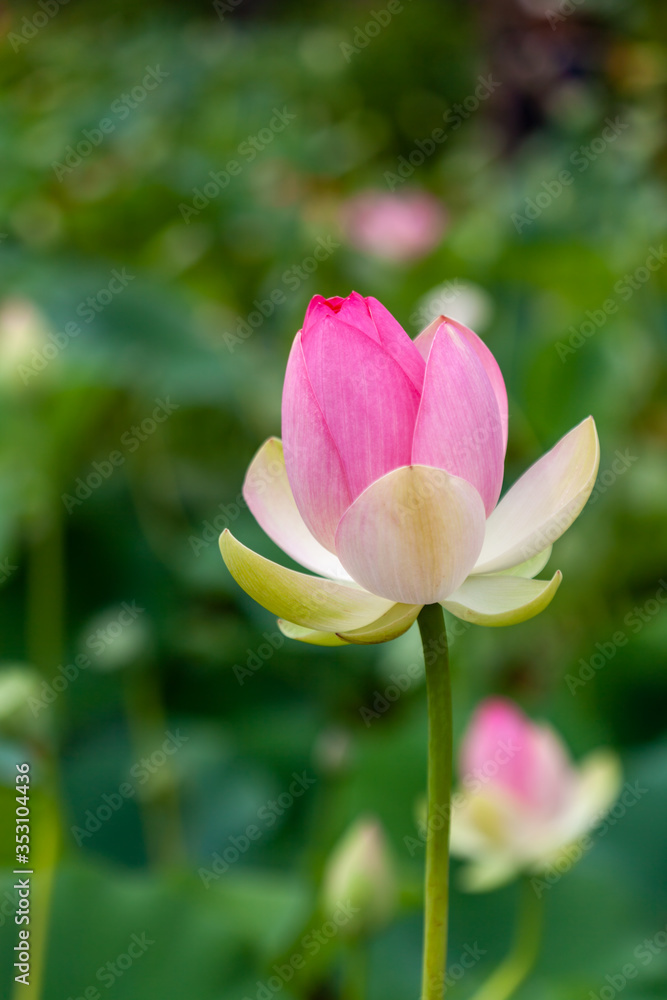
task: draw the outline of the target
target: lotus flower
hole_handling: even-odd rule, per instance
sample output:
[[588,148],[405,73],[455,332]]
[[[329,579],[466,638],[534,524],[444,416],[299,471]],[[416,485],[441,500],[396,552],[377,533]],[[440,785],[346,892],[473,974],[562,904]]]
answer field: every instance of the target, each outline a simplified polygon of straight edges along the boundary
[[489,889],[504,883],[520,872],[538,873],[558,861],[562,855],[569,859],[568,849],[592,829],[614,802],[620,786],[620,771],[617,759],[610,751],[595,751],[575,768],[561,738],[549,725],[532,723],[514,704],[504,699],[490,698],[478,708],[463,739],[459,769],[464,790],[453,796],[451,852],[471,860],[464,879],[469,889]]
[[289,355],[283,393],[282,414],[283,443],[270,438],[253,458],[244,485],[244,498],[263,530],[291,557],[319,577],[289,570],[247,549],[226,530],[220,540],[222,555],[232,575],[248,594],[282,619],[280,626],[286,635],[320,645],[384,642],[408,630],[424,604],[439,602],[455,615],[470,622],[494,626],[520,622],[538,613],[550,602],[562,579],[558,571],[547,581],[532,579],[548,561],[551,545],[577,517],[593,488],[599,461],[599,447],[593,418],[586,418],[525,473],[499,503],[507,438],[507,397],[502,375],[493,355],[477,335],[456,321],[439,316],[413,342],[392,315],[376,300],[353,293],[345,299],[313,297]]
[[425,191],[413,190],[397,193],[369,190],[353,195],[343,205],[341,214],[344,233],[350,243],[359,250],[377,257],[396,262],[408,262],[424,256],[438,245],[446,228],[447,216],[443,205],[437,198]]

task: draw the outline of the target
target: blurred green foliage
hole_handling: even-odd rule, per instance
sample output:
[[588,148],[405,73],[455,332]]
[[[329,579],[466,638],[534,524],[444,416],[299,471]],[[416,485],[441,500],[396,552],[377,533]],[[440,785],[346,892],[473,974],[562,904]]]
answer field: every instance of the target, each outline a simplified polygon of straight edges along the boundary
[[[665,363],[665,267],[640,272],[665,233],[664,146],[665,10],[659,3],[407,2],[376,33],[370,4],[148,4],[41,4],[0,6],[0,153],[0,578],[2,773],[0,955],[3,996],[12,994],[14,761],[33,760],[34,946],[44,952],[43,1000],[82,996],[89,986],[122,998],[251,998],[308,930],[322,925],[317,888],[327,856],[344,830],[364,813],[381,818],[400,874],[401,904],[395,920],[352,954],[337,935],[280,992],[283,997],[418,996],[422,854],[408,849],[425,775],[425,692],[418,682],[368,726],[360,714],[420,652],[414,630],[387,647],[320,649],[280,640],[274,620],[240,591],[221,564],[216,536],[225,524],[263,554],[282,559],[239,501],[244,469],[263,439],[278,432],[282,378],[289,346],[312,294],[374,294],[416,335],[423,295],[446,282],[467,283],[491,310],[482,332],[503,368],[511,400],[507,483],[590,411],[596,416],[602,445],[601,482],[588,508],[556,547],[550,566],[564,570],[564,585],[546,614],[508,630],[467,629],[454,643],[456,739],[479,698],[500,691],[558,725],[577,756],[601,744],[620,750],[627,780],[649,790],[547,895],[545,945],[534,976],[518,997],[575,1000],[597,994],[627,961],[641,966],[623,992],[627,1000],[664,997],[667,950],[643,966],[632,954],[665,927],[667,762],[665,719],[667,615],[655,598],[667,573],[667,367]],[[414,168],[405,186],[429,190],[446,205],[450,225],[437,249],[407,266],[353,250],[340,226],[340,206],[348,195],[366,189],[388,190],[388,179],[490,72],[500,85]],[[451,962],[476,941],[485,954],[454,991],[468,997],[508,948],[517,895],[512,887],[486,896],[452,895]],[[96,972],[126,952],[134,935],[154,941],[110,984]],[[315,784],[280,812],[270,806],[304,770]],[[306,263],[320,240],[335,247],[311,274]],[[344,969],[366,966],[367,987],[346,983]],[[174,754],[159,751],[167,733],[185,737]],[[231,847],[229,870],[214,873],[214,858]],[[599,148],[607,118],[624,126]],[[261,837],[243,844],[248,825],[260,823]],[[295,115],[279,132],[269,124],[275,116]]]

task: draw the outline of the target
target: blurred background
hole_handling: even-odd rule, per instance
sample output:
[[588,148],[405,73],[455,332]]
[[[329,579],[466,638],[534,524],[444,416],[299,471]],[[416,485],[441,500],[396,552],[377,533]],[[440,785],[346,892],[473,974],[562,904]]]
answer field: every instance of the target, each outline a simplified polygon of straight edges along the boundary
[[[548,568],[562,568],[565,582],[547,613],[523,625],[498,630],[456,626],[453,647],[456,741],[481,697],[503,693],[559,729],[576,759],[600,745],[616,748],[636,800],[600,829],[582,860],[545,890],[544,946],[522,1000],[610,1000],[624,962],[638,966],[622,992],[627,1000],[667,995],[666,733],[667,411],[665,348],[665,7],[656,0],[515,0],[298,3],[251,0],[136,4],[33,0],[0,5],[0,587],[0,793],[0,976],[5,997],[223,1000],[418,997],[423,853],[416,818],[425,783],[426,695],[420,675],[392,702],[386,691],[421,655],[416,629],[386,647],[321,649],[283,640],[272,617],[240,592],[221,562],[216,537],[225,526],[264,555],[286,561],[249,516],[240,494],[244,471],[260,443],[279,430],[282,381],[288,351],[311,295],[374,294],[413,336],[441,311],[469,324],[486,339],[504,371],[511,403],[507,483],[592,411],[603,445],[599,481],[586,510],[556,548]],[[360,928],[334,923],[319,890],[334,845],[362,817],[374,817],[387,891]],[[508,949],[517,902],[516,884],[481,896],[459,891],[454,864],[450,961],[479,949],[453,995],[470,998]],[[31,761],[32,985],[15,984],[14,764]],[[290,978],[275,971],[301,953],[305,962]],[[635,951],[652,941],[647,963]]]

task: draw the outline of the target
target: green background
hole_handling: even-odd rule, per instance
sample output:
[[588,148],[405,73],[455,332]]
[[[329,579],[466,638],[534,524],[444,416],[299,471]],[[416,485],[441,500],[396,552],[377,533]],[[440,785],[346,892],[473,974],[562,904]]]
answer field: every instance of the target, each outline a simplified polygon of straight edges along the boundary
[[[480,698],[501,692],[558,727],[577,758],[600,745],[618,749],[626,781],[645,790],[574,868],[545,892],[546,928],[540,960],[520,999],[591,1000],[630,961],[640,970],[622,991],[627,1000],[665,997],[667,948],[644,966],[633,952],[667,926],[665,675],[667,616],[655,599],[667,574],[667,418],[664,266],[626,297],[613,288],[660,247],[665,231],[664,149],[665,12],[658,2],[561,4],[533,2],[407,2],[376,35],[363,29],[385,5],[241,3],[220,17],[212,4],[72,4],[0,6],[0,380],[1,772],[0,972],[3,996],[68,1000],[95,986],[116,1000],[251,998],[309,929],[322,926],[316,895],[327,854],[350,823],[366,812],[378,816],[387,831],[401,887],[398,912],[353,953],[339,934],[277,996],[323,1000],[345,995],[396,1000],[418,996],[422,852],[408,850],[425,776],[425,693],[420,680],[368,726],[360,712],[421,654],[415,630],[388,646],[323,650],[277,639],[275,620],[238,590],[219,557],[216,534],[226,522],[247,545],[282,559],[238,500],[244,472],[259,444],[279,430],[282,381],[289,346],[312,294],[375,294],[414,336],[423,295],[445,282],[469,282],[488,306],[481,332],[502,366],[511,400],[507,484],[590,412],[596,417],[602,449],[600,485],[584,513],[556,547],[549,567],[562,569],[565,581],[548,611],[527,624],[498,630],[469,627],[453,644],[456,741]],[[429,190],[447,206],[449,225],[437,249],[401,265],[352,248],[339,227],[340,204],[352,192],[388,189],[386,178],[490,72],[501,85],[399,187]],[[42,988],[12,987],[13,764],[33,761],[33,971],[44,957]],[[451,962],[476,943],[486,954],[452,991],[466,1000],[507,950],[517,901],[515,885],[486,895],[452,894]],[[295,770],[317,779],[208,889],[198,874],[288,788]],[[98,830],[82,838],[75,830],[161,745],[168,730],[187,739],[150,775]],[[235,157],[243,169],[186,224],[180,206]],[[44,710],[30,712],[21,683],[41,691],[81,654],[89,661]],[[277,107],[297,116],[249,163],[238,146],[267,126]],[[68,150],[108,116],[115,126],[79,164],[54,171]],[[154,943],[107,987],[96,972],[127,950],[133,933]],[[513,221],[564,169],[575,179],[527,225]],[[122,118],[112,106],[158,65],[168,76]],[[612,296],[620,307],[574,351],[563,352],[570,335]],[[581,170],[571,157],[601,135],[608,117],[628,126]],[[40,372],[20,369],[76,319],[81,329]],[[286,297],[248,338],[229,335],[276,288]],[[88,323],[77,309],[107,287],[114,269],[132,278]],[[124,460],[80,503],[62,501],[117,450]],[[340,244],[313,274],[287,279],[323,238]],[[158,399],[172,401],[173,413],[140,441],[132,429],[151,417]],[[278,646],[249,677],[240,672],[266,632]],[[605,663],[580,687],[567,683],[597,652]],[[16,336],[16,299],[37,310]],[[123,603],[140,608],[130,626],[116,628]],[[610,472],[618,450],[629,458],[621,475]],[[620,629],[628,643],[609,644]]]

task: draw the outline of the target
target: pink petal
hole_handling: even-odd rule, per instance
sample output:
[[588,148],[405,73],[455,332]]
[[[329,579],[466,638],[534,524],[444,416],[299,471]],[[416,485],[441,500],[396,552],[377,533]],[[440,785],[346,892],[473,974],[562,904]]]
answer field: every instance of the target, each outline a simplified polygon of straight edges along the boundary
[[411,339],[395,318],[377,299],[371,297],[364,299],[358,292],[352,292],[347,298],[333,297],[326,299],[321,296],[314,296],[307,309],[303,330],[304,336],[325,319],[331,319],[334,315],[338,321],[343,322],[366,334],[370,339],[381,345],[403,370],[418,392],[422,391],[425,369],[424,360]]
[[332,316],[337,316],[343,321],[360,329],[373,339],[380,342],[375,327],[371,321],[369,312],[364,298],[358,292],[353,292],[346,297],[334,296],[327,298],[321,295],[315,295],[310,301],[305,314],[302,332],[306,334],[323,320]]
[[442,470],[415,465],[394,470],[372,484],[355,501],[342,517],[336,536],[336,551],[344,567],[355,581],[372,593],[406,604],[425,604],[443,600],[461,584],[474,563],[483,540],[485,519],[482,501],[474,488],[465,480],[451,476]]
[[421,332],[414,342],[423,357],[427,359],[433,339],[437,330],[442,323],[446,323],[458,332],[474,350],[482,363],[493,388],[499,408],[503,435],[503,455],[506,451],[508,435],[508,404],[506,388],[500,368],[493,354],[481,338],[471,330],[457,321],[444,316],[440,316]]
[[[330,313],[302,333],[303,353],[310,383],[340,458],[352,499],[359,495],[369,484],[394,468],[409,463],[415,422],[419,405],[419,394],[400,366],[374,339]],[[291,481],[291,466],[287,463]]]
[[310,383],[302,351],[301,334],[297,334],[288,360],[282,399],[282,423],[284,455],[288,478],[297,507],[308,529],[324,547],[334,552],[335,532],[340,518],[352,500],[345,471],[339,454]]
[[514,787],[522,787],[522,776],[526,758],[525,749],[530,743],[530,723],[524,714],[510,701],[500,698],[487,698],[475,711],[462,742],[459,758],[459,771],[462,782],[467,777],[479,779],[494,769],[489,762],[497,762],[497,754],[507,748],[512,755],[509,762],[503,764],[503,777],[496,779]]
[[415,344],[391,313],[376,298],[370,297],[366,301],[371,317],[379,335],[380,341],[389,354],[398,362],[418,392],[422,391],[425,373],[425,362]]
[[542,818],[553,816],[564,806],[573,788],[574,772],[562,742],[550,727],[535,725],[510,701],[500,698],[489,698],[479,706],[472,719],[462,743],[459,768],[464,788],[480,781],[485,788],[499,787],[508,791]]
[[434,335],[428,358],[420,409],[416,423],[411,462],[442,468],[451,474],[468,480],[477,490],[484,502],[487,515],[495,508],[502,484],[504,454],[502,420],[495,393],[480,357],[467,338],[449,323],[440,325]]

